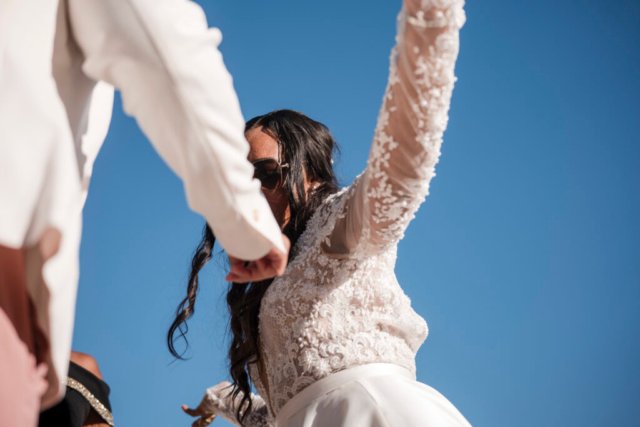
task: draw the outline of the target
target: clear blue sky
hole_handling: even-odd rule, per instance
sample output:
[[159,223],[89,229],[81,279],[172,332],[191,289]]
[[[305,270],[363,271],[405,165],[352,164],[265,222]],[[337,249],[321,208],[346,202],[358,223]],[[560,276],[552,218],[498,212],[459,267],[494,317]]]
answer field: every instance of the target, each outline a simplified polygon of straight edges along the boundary
[[[400,245],[397,276],[417,311],[429,322],[431,333],[417,357],[418,377],[446,395],[477,426],[632,426],[640,419],[640,166],[640,3],[635,0],[515,1],[471,0],[467,7],[468,21],[462,32],[457,84],[438,173],[430,195]],[[86,211],[74,348],[95,354],[111,387],[116,421],[121,426],[190,426],[190,420],[178,409],[181,403],[197,404],[205,388],[226,377],[227,321],[223,257],[205,270],[197,314],[191,323],[189,361],[173,363],[164,343],[164,335],[183,291],[190,255],[199,238],[202,220],[187,209],[181,184],[159,159],[131,119],[123,115],[118,97],[109,137],[98,159]],[[211,25],[219,26],[224,33],[223,51],[247,118],[279,107],[295,108],[328,125],[341,145],[342,155],[336,166],[345,185],[364,167],[386,78],[399,1],[210,0],[204,5]]]

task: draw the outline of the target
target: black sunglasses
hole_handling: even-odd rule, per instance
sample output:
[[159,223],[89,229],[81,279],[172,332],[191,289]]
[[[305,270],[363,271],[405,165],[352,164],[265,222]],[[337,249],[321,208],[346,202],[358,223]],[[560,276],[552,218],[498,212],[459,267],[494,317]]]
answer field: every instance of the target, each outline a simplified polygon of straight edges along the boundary
[[265,158],[253,162],[254,170],[254,177],[260,181],[263,189],[271,191],[279,187],[282,183],[284,175],[283,171],[290,166],[287,164],[280,164],[276,159],[270,158]]

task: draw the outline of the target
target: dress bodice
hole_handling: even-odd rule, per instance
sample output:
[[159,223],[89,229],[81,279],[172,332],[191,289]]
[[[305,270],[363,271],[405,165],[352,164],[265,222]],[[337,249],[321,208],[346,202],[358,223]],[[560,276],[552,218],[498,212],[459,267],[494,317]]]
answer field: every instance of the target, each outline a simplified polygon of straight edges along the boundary
[[266,372],[261,376],[269,383],[262,385],[257,375],[252,375],[262,396],[269,389],[268,401],[273,412],[277,412],[293,396],[312,383],[334,372],[368,363],[383,362],[395,363],[415,372],[415,354],[427,335],[426,322],[411,308],[409,299],[400,287],[393,272],[396,258],[396,247],[392,246],[378,253],[368,254],[362,251],[347,254],[331,253],[330,236],[337,221],[344,217],[346,204],[354,190],[351,186],[328,198],[312,218],[295,249],[295,257],[284,275],[274,280],[263,298],[260,313],[260,331],[261,355]]

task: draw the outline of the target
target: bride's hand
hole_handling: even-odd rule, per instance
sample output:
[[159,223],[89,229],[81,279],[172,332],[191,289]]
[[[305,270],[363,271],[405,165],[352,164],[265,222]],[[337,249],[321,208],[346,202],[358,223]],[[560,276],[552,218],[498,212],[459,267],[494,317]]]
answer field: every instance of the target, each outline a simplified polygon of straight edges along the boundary
[[204,394],[202,399],[196,408],[190,408],[186,405],[181,406],[182,410],[187,414],[193,417],[198,417],[197,420],[193,422],[192,427],[202,427],[207,426],[213,422],[217,415],[222,414],[227,410],[227,405],[224,397],[220,397],[223,395],[228,397],[231,389],[232,389],[232,384],[227,381],[223,381],[208,389]]
[[193,422],[192,427],[204,427],[210,425],[216,417],[216,413],[211,413],[206,402],[206,395],[196,408],[190,408],[186,405],[182,405],[181,407],[184,412],[193,417],[200,417],[195,421]]

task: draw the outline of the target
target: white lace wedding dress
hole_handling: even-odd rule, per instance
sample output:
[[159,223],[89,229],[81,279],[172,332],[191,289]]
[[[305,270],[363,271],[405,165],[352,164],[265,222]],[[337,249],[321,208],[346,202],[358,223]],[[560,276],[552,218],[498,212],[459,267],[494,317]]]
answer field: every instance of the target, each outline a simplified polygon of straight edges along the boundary
[[[458,33],[464,22],[463,0],[406,0],[399,16],[397,42],[391,56],[390,75],[366,170],[350,186],[327,198],[314,215],[294,248],[295,256],[284,275],[274,280],[263,298],[260,313],[260,352],[264,369],[261,376],[255,368],[251,377],[260,395],[253,396],[253,409],[243,423],[247,426],[452,426],[469,425],[463,416],[441,395],[430,387],[415,381],[415,355],[428,333],[426,323],[411,307],[394,274],[397,244],[427,194],[439,155],[455,78],[454,67],[459,45]],[[207,405],[210,411],[239,424],[234,415],[235,403],[228,396],[228,383],[221,383],[207,391]]]

